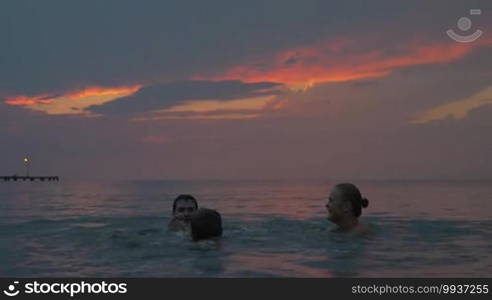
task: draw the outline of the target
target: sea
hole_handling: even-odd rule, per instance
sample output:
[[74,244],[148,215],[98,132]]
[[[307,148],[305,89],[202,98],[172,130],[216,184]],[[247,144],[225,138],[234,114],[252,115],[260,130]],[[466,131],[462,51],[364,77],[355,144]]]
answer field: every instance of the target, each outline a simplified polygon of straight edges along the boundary
[[[325,204],[330,190],[338,181],[326,180],[250,180],[142,181],[76,181],[62,179],[58,182],[0,182],[0,277],[264,277],[490,277],[492,273],[492,181],[353,181],[370,202],[359,219],[372,229],[364,234],[337,232],[326,218]],[[220,240],[195,242],[185,233],[168,232],[167,225],[170,219],[173,199],[180,194],[190,194],[196,197],[200,206],[218,210],[222,216],[224,232]]]

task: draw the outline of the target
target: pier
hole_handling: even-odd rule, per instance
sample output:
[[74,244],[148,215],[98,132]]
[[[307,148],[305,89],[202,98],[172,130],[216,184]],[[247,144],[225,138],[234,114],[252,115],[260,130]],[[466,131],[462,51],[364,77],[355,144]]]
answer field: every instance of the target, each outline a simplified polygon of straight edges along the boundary
[[59,176],[20,176],[14,175],[12,176],[0,176],[0,181],[5,181],[3,182],[12,181],[59,181]]
[[58,182],[59,180],[59,176],[30,176],[30,160],[28,157],[24,157],[23,160],[22,160],[25,166],[25,176],[20,176],[14,173],[14,175],[8,176],[0,176],[0,181],[8,182],[11,181],[32,181],[30,182],[39,181],[43,182],[46,181],[54,181]]

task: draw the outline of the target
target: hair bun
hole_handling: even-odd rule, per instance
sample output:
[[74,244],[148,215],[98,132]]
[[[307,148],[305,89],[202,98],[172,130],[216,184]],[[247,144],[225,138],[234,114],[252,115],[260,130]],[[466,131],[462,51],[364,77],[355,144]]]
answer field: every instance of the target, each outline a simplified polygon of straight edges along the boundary
[[361,204],[363,208],[364,208],[368,207],[369,203],[368,199],[366,198],[362,198]]

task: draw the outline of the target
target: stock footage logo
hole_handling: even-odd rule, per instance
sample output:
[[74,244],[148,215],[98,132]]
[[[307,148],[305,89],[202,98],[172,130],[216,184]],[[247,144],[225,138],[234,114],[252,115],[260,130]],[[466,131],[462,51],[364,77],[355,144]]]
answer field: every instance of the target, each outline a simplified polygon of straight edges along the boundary
[[[447,35],[452,39],[457,42],[464,43],[469,43],[474,41],[478,39],[483,33],[483,31],[478,29],[472,33],[466,34],[472,27],[472,22],[470,18],[466,17],[461,17],[457,22],[457,26],[459,30],[460,30],[462,34],[456,33],[452,28],[446,31]],[[470,9],[470,15],[474,16],[481,15],[482,13],[481,9]]]
[[33,281],[27,281],[17,287],[20,281],[14,281],[13,284],[9,284],[7,288],[2,291],[7,297],[14,297],[22,293],[22,296],[29,295],[43,294],[62,295],[67,295],[71,297],[80,294],[127,294],[127,283],[121,283],[101,281],[94,282],[76,281],[68,280],[64,282],[48,280],[48,282],[35,280]]
[[3,291],[4,294],[10,297],[16,296],[21,292],[18,290],[16,290],[16,285],[20,282],[18,281],[14,281],[14,284],[10,284],[7,289]]

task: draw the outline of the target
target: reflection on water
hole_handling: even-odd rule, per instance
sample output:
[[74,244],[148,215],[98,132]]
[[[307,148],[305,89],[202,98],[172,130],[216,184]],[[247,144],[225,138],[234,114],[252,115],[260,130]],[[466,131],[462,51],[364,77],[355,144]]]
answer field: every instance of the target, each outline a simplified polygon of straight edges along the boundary
[[[21,183],[0,185],[0,276],[30,276],[163,277],[263,277],[268,276],[307,277],[365,277],[398,276],[476,277],[489,276],[492,270],[492,212],[491,208],[492,184],[477,182],[452,183],[440,182],[365,182],[357,183],[371,202],[362,219],[374,229],[371,234],[355,235],[331,232],[332,226],[325,220],[324,203],[332,182],[233,182],[203,181],[199,182],[76,182],[53,184]],[[220,242],[207,241],[195,243],[187,236],[166,232],[172,200],[177,194],[186,192],[195,195],[202,206],[218,209],[224,216],[224,236]]]
[[240,253],[231,255],[228,259],[228,273],[241,277],[262,276],[278,276],[280,275],[290,277],[323,277],[327,278],[332,276],[329,270],[308,266],[307,263],[325,259],[323,256],[310,256],[298,253],[269,253],[267,249],[259,249],[251,253]]

